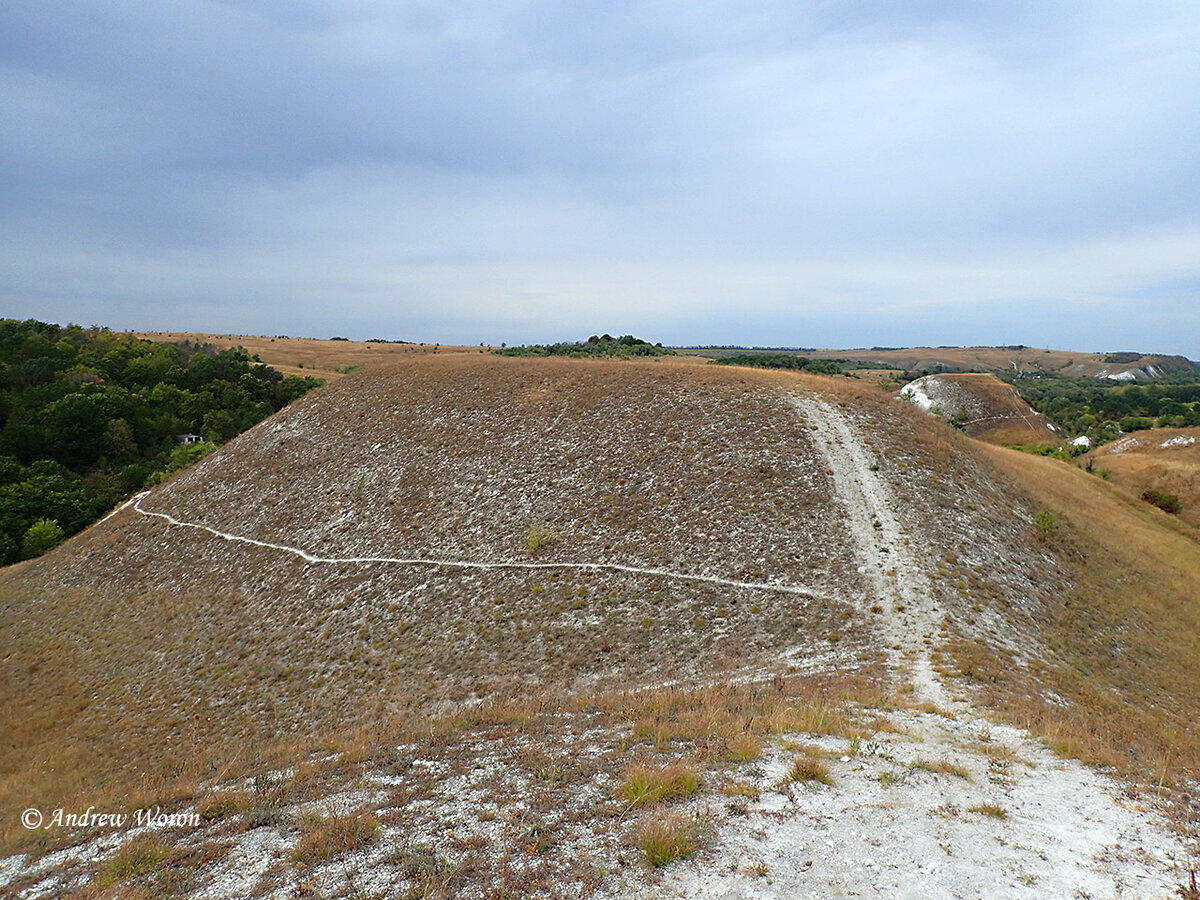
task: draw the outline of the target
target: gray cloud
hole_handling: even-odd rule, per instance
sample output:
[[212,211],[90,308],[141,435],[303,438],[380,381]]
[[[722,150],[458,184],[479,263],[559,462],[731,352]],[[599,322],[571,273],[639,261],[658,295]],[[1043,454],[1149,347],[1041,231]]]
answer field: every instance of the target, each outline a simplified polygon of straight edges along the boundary
[[137,326],[462,340],[541,340],[632,329],[666,341],[803,343],[1019,342],[1088,348],[1134,346],[1200,354],[1195,311],[1200,278],[1200,15],[1191,4],[875,3],[588,3],[186,2],[161,6],[100,0],[48,6],[17,2],[0,7],[0,298],[7,313]]

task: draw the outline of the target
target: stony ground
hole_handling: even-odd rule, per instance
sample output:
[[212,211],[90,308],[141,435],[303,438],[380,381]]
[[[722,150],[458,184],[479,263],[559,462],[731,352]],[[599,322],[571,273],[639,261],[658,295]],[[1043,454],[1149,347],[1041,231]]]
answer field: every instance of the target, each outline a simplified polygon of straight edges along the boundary
[[[1193,859],[1151,801],[995,722],[934,668],[935,650],[953,634],[970,633],[1035,658],[1039,604],[1062,578],[1052,550],[1029,545],[1029,504],[901,403],[813,379],[769,380],[757,373],[489,359],[346,379],[266,422],[180,478],[140,498],[26,575],[43,607],[24,606],[33,646],[47,647],[64,622],[50,597],[80,590],[94,601],[67,629],[92,666],[69,672],[97,695],[72,727],[87,735],[88,715],[121,716],[138,731],[199,745],[215,732],[250,741],[322,721],[360,729],[352,746],[297,755],[294,765],[249,776],[207,776],[179,808],[202,816],[196,827],[83,833],[72,846],[0,860],[0,887],[22,897],[56,896],[71,888],[96,896],[645,896],[1173,897]],[[662,772],[683,764],[697,784],[662,804],[625,799],[638,766]],[[647,862],[646,835],[660,825],[687,839],[687,858],[658,869]],[[136,612],[120,645],[125,680],[87,681],[114,658],[112,624],[131,601]],[[535,525],[555,538],[534,553],[523,542]],[[367,703],[380,723],[376,736],[361,737]],[[22,679],[35,694],[48,688],[24,662]]]

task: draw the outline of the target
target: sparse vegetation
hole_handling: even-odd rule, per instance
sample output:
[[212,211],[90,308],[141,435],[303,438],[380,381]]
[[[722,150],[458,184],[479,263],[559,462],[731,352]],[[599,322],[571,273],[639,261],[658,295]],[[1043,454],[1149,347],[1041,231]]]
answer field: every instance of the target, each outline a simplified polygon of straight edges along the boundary
[[378,819],[374,813],[362,810],[326,816],[314,814],[300,821],[301,834],[292,855],[293,861],[299,864],[311,865],[329,860],[367,845],[373,838],[378,827]]
[[1036,537],[1039,542],[1044,544],[1049,542],[1058,534],[1059,526],[1057,521],[1052,513],[1047,509],[1043,508],[1034,516],[1034,528]]
[[154,834],[142,834],[128,840],[101,867],[97,876],[97,883],[102,886],[125,880],[150,871],[156,867],[166,854],[166,848],[161,838]]
[[[579,894],[616,889],[696,850],[711,817],[759,828],[780,797],[832,780],[838,792],[876,776],[906,785],[889,799],[930,787],[932,774],[969,779],[966,767],[888,738],[868,739],[888,725],[935,708],[888,681],[868,625],[923,615],[922,603],[903,604],[859,581],[855,558],[827,538],[843,521],[827,471],[809,455],[808,424],[780,416],[776,384],[816,384],[816,378],[688,364],[489,359],[472,349],[473,366],[448,353],[411,370],[359,376],[373,403],[405,409],[403,429],[346,399],[317,397],[284,415],[269,440],[254,440],[215,478],[194,469],[148,498],[148,508],[327,556],[420,559],[421,565],[327,563],[303,568],[294,557],[123,514],[64,552],[6,572],[0,623],[12,649],[0,668],[16,699],[0,717],[5,802],[141,804],[146,794],[176,810],[193,804],[211,834],[245,842],[244,829],[275,825],[289,848],[260,888],[263,894],[294,878],[298,892],[336,875],[339,892],[404,896],[544,896],[575,878]],[[871,456],[910,494],[885,517],[894,555],[919,524],[937,578],[931,599],[945,607],[942,672],[959,672],[1015,721],[1039,708],[1034,725],[1052,745],[1096,761],[1105,747],[1132,760],[1174,727],[1179,745],[1155,761],[1156,785],[1184,784],[1195,759],[1176,711],[1191,703],[1185,640],[1169,634],[1155,664],[1176,671],[1179,685],[1160,672],[1125,726],[1120,695],[1143,678],[1148,599],[1195,583],[1157,556],[1122,583],[1069,502],[1018,493],[963,436],[854,382],[831,382],[830,392],[872,415]],[[322,834],[336,817],[305,814],[333,790],[359,804],[367,827],[349,835]],[[1132,534],[1134,545],[1178,526],[1136,500],[1055,462],[1159,530]],[[570,533],[560,553],[526,545],[527,524],[545,515]],[[654,573],[557,569],[556,560],[630,562]],[[359,884],[364,846],[393,883]],[[1042,504],[1059,537],[1039,545],[1031,514]],[[499,563],[499,568],[445,571],[430,558]],[[1077,589],[1064,572],[1093,565],[1105,576]],[[984,750],[961,748],[972,771],[1005,742],[998,737]],[[597,872],[596,842],[629,858]],[[206,784],[241,784],[258,773],[255,790],[204,794]],[[1003,648],[1045,638],[1034,657],[1005,657]],[[119,721],[129,755],[95,723]],[[483,454],[470,436],[487,431],[505,436]],[[359,432],[327,452],[321,437],[344,434],[347,421]],[[736,860],[740,872],[765,875],[753,853]],[[95,667],[66,651],[73,645],[94,647]],[[738,579],[714,585],[661,572]],[[335,455],[339,481],[314,475]],[[1183,602],[1170,618],[1194,633]],[[507,569],[525,550],[538,568]],[[30,846],[29,835],[10,829],[9,846]],[[931,624],[912,643],[942,641]],[[832,671],[801,675],[824,656]],[[64,609],[71,613],[71,638],[60,636]],[[856,605],[826,598],[845,587]],[[842,746],[859,759],[838,767]],[[104,648],[119,627],[120,652]],[[799,592],[757,586],[808,584]],[[943,495],[924,509],[925,490]]]
[[254,802],[254,797],[252,793],[241,791],[219,791],[208,795],[196,803],[196,811],[203,821],[216,821],[232,815],[249,812],[253,808]]
[[919,758],[909,765],[912,771],[922,771],[937,774],[949,774],[967,781],[971,780],[969,772],[963,766],[943,760],[933,761],[923,758]]
[[1003,819],[1007,817],[1007,811],[1001,806],[997,804],[989,802],[968,807],[968,812],[972,812],[988,818]]
[[788,776],[791,781],[807,783],[816,782],[828,785],[832,783],[830,773],[827,765],[815,756],[808,754],[801,754],[794,757],[788,771]]

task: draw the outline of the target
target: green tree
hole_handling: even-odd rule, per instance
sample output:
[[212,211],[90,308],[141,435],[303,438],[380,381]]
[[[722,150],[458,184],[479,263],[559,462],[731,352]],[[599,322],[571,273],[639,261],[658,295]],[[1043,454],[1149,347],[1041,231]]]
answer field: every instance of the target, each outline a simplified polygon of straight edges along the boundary
[[65,535],[58,522],[52,519],[39,519],[27,529],[22,540],[21,555],[23,559],[30,559],[41,555],[51,549],[62,541]]

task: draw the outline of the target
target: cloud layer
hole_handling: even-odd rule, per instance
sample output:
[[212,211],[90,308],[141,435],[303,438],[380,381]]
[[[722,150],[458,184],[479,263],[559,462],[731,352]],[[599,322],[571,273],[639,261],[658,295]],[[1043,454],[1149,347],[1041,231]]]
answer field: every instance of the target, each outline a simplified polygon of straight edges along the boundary
[[0,298],[6,314],[139,327],[463,341],[531,341],[630,331],[669,342],[834,345],[1021,342],[1091,349],[1138,348],[1200,354],[1200,13],[1193,4],[893,4],[680,2],[389,4],[357,0],[147,4],[115,0],[47,5],[16,1],[0,9]]

